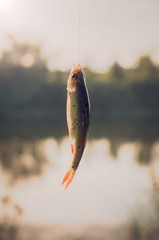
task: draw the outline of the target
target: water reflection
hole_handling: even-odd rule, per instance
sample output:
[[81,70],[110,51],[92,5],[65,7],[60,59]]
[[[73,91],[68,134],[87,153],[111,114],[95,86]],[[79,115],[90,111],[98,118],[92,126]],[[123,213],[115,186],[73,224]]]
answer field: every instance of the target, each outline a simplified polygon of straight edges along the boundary
[[21,218],[23,211],[20,205],[14,202],[12,198],[8,195],[6,195],[0,198],[0,213],[1,211],[0,218],[0,239],[4,239],[8,240],[12,239],[13,240],[17,240],[18,238],[18,228]]
[[1,204],[4,211],[1,211],[1,223],[6,219],[11,219],[6,210],[12,208],[12,219],[22,217],[21,222],[53,224],[96,224],[104,224],[114,226],[118,225],[127,226],[126,231],[124,226],[121,230],[127,232],[136,239],[140,239],[139,237],[145,228],[150,226],[150,222],[155,223],[159,222],[158,214],[159,204],[158,198],[159,180],[159,141],[150,144],[145,142],[135,141],[123,142],[118,139],[112,141],[106,138],[92,139],[88,142],[84,155],[74,180],[68,190],[64,191],[61,185],[62,179],[72,160],[72,156],[70,148],[70,141],[68,137],[61,138],[61,141],[50,137],[43,139],[35,139],[29,140],[17,138],[3,139],[0,143],[0,163],[1,167],[0,184]]
[[4,176],[7,181],[7,183],[12,185],[19,180],[23,179],[27,180],[26,179],[34,175],[41,175],[46,167],[48,166],[49,162],[45,154],[44,147],[45,143],[46,142],[41,140],[37,141],[28,141],[20,139],[14,138],[6,140],[0,141],[0,162],[3,173]]
[[[149,176],[149,165],[138,165],[142,162],[145,162],[145,159],[151,159],[153,163],[158,157],[159,142],[149,148],[147,152],[143,150],[146,146],[138,142],[133,142],[122,144],[116,152],[116,158],[112,152],[112,143],[106,139],[93,140],[89,142],[77,173],[76,177],[71,186],[65,193],[60,185],[62,177],[69,166],[72,159],[70,148],[70,142],[68,136],[59,142],[51,138],[29,142],[25,140],[16,139],[12,139],[1,142],[0,147],[1,156],[0,158],[2,171],[1,178],[5,183],[14,184],[13,191],[18,200],[27,212],[27,218],[33,221],[60,222],[64,223],[69,221],[72,223],[75,221],[79,222],[100,221],[98,222],[107,221],[112,222],[125,219],[127,210],[132,205],[141,197],[142,191],[149,190],[151,183]],[[77,202],[81,209],[77,209],[78,214],[70,216],[69,210],[76,207]],[[59,214],[56,208],[61,203],[61,210]],[[54,215],[50,214],[50,209],[54,209]],[[39,198],[44,203],[37,204]],[[22,182],[22,179],[24,184],[16,185],[16,183]],[[40,207],[40,213],[36,214]],[[41,204],[45,206],[42,210]],[[5,185],[5,189],[10,188]],[[86,196],[82,200],[81,196]],[[108,208],[104,208],[107,204]],[[51,205],[54,201],[54,206]]]

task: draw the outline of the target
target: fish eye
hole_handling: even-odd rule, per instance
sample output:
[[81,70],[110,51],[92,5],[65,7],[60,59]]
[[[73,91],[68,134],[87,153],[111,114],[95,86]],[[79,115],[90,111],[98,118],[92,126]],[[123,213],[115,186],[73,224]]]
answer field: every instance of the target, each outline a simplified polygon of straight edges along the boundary
[[78,78],[77,74],[74,74],[73,73],[72,78],[76,80]]

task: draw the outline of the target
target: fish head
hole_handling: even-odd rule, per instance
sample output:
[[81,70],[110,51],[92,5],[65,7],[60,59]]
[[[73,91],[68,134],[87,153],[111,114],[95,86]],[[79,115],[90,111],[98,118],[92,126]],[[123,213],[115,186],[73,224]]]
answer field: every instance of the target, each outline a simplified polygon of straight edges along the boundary
[[67,84],[68,89],[73,90],[75,90],[80,82],[83,81],[83,77],[84,77],[81,65],[79,64],[74,64],[72,67],[70,75],[68,81],[68,86]]

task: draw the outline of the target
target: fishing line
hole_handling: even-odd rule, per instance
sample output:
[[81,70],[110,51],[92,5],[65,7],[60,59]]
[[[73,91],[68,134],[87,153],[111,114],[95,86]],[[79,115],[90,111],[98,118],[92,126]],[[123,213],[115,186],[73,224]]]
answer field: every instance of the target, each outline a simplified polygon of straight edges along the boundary
[[78,0],[78,62],[80,65],[80,33],[81,35],[80,31],[80,27],[81,13],[81,0]]

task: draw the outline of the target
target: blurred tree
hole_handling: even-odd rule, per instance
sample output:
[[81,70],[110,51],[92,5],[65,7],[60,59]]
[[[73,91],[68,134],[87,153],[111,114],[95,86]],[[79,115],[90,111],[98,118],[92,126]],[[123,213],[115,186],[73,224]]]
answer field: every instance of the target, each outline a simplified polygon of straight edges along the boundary
[[31,98],[39,88],[46,78],[47,69],[46,64],[46,60],[42,54],[40,46],[27,43],[18,43],[12,36],[11,40],[11,45],[9,49],[5,49],[2,54],[0,61],[0,112],[11,110],[13,107],[17,106]]
[[116,61],[110,69],[108,73],[108,77],[110,81],[120,82],[125,79],[124,74],[124,70]]
[[155,66],[150,57],[151,56],[142,56],[138,61],[138,65],[134,72],[135,74],[135,79],[136,79],[144,81],[149,80],[155,80],[155,79],[159,80],[159,69]]
[[7,48],[2,51],[2,54],[0,62],[0,68],[5,70],[5,68],[10,67],[12,68],[16,66],[26,67],[37,67],[37,68],[46,70],[46,66],[47,60],[43,55],[41,50],[41,46],[40,44],[36,44],[25,42],[21,42],[21,43],[16,40],[14,36],[10,35],[9,37],[10,43],[10,47]]
[[[21,128],[25,132],[25,136],[31,135],[37,137],[37,132],[42,136],[46,136],[45,132],[50,136],[52,133],[57,134],[57,124],[62,134],[66,131],[65,121],[66,101],[66,88],[69,72],[63,72],[58,70],[50,72],[47,68],[47,58],[43,56],[40,45],[28,43],[20,43],[11,36],[11,43],[10,48],[4,50],[0,59],[0,131],[1,135],[8,136],[17,134],[21,134]],[[159,104],[159,67],[155,65],[149,56],[145,56],[139,59],[137,66],[127,69],[122,68],[117,62],[106,72],[102,73],[95,72],[87,67],[84,69],[90,97],[91,107],[91,124],[98,126],[98,131],[91,130],[100,135],[105,136],[103,129],[107,129],[107,133],[112,139],[118,135],[124,138],[130,137],[130,132],[133,139],[150,139],[150,142],[158,137],[157,129],[159,131],[159,112],[158,108]],[[31,130],[39,127],[36,132]],[[25,127],[21,126],[26,123]],[[144,127],[146,124],[146,132]]]

